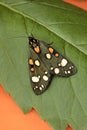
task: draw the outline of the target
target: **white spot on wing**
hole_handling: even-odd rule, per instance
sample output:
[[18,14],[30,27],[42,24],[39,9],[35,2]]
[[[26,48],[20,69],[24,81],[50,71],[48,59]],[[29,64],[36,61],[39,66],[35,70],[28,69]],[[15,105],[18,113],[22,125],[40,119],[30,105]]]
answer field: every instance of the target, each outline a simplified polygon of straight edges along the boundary
[[67,60],[66,59],[62,59],[61,64],[62,68],[63,67],[67,65]]
[[70,69],[72,69],[71,65],[69,68]]
[[39,88],[42,92],[42,87],[40,87]]
[[68,71],[68,74],[70,74],[70,71]]
[[38,88],[38,86],[36,86],[35,85],[34,90]]
[[65,71],[65,74],[67,74],[67,71]]
[[73,68],[74,68],[74,66],[70,66]]
[[61,66],[60,62],[58,65],[59,66]]
[[49,72],[45,71],[45,75],[46,74]]
[[59,72],[59,68],[55,68],[54,70],[55,74],[58,74]]
[[49,53],[47,53],[46,56],[47,59],[51,59],[51,54]]
[[36,66],[40,66],[40,64],[39,60],[35,60],[35,64]]
[[41,85],[43,89],[44,87],[43,83],[42,85]]
[[35,76],[33,76],[32,79],[33,82],[39,82],[39,77]]
[[52,70],[53,70],[53,67],[49,68]]
[[40,75],[37,77],[40,78]]
[[48,76],[44,75],[43,78],[45,81],[48,81]]

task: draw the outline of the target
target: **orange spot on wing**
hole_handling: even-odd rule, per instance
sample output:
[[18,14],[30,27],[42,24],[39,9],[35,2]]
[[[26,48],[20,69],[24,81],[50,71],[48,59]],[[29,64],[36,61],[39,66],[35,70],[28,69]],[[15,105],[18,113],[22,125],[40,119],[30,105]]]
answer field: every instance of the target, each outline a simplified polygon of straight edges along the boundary
[[60,55],[57,53],[55,53],[55,57],[58,57]]
[[37,45],[34,49],[35,52],[38,53],[40,52],[40,47],[38,46]]
[[29,59],[29,64],[32,65],[34,64],[32,59]]
[[36,70],[33,68],[31,68],[31,71],[34,72]]
[[50,53],[53,53],[54,49],[53,51],[53,48],[49,47],[48,49]]

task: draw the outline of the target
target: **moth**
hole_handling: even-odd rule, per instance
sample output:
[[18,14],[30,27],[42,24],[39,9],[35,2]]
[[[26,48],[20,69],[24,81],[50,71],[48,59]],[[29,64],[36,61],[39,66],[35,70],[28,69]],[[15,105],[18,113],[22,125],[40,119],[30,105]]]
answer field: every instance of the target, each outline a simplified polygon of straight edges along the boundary
[[47,42],[41,41],[37,39],[32,36],[30,36],[29,39],[30,52],[30,56],[28,60],[30,75],[31,84],[34,92],[36,95],[40,95],[41,94],[48,89],[48,88],[53,76],[56,75],[60,77],[68,77],[74,75],[77,71],[77,70],[74,64],[69,60],[57,51],[49,44],[45,43]]

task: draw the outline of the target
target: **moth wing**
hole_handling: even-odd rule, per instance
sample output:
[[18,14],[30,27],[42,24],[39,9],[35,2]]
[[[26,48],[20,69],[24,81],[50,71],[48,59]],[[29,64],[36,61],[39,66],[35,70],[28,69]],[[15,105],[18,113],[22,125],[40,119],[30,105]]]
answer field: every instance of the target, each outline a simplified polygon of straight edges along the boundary
[[46,44],[45,42],[40,42],[41,47],[42,51],[41,49],[42,52],[39,56],[40,58],[43,57],[42,59],[43,63],[48,65],[48,70],[49,70],[51,74],[55,75],[55,74],[62,77],[68,77],[74,75],[77,71],[77,70],[74,64],[64,56],[62,55],[51,46]]
[[48,87],[51,81],[52,76],[49,72],[48,68],[46,66],[42,61],[42,59],[40,59],[38,55],[34,52],[35,51],[30,48],[30,52],[29,63],[30,77],[31,83],[33,90],[34,91],[36,95],[42,94],[45,90],[47,90]]

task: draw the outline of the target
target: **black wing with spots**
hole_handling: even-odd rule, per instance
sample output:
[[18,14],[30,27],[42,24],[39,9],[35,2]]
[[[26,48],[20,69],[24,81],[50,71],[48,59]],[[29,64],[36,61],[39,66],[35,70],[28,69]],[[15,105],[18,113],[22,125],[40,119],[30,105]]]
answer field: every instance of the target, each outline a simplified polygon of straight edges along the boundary
[[55,75],[63,77],[68,77],[74,75],[77,71],[76,67],[75,66],[72,62],[62,55],[52,47],[51,46],[46,44],[45,42],[41,41],[39,41],[39,40],[32,37],[29,37],[30,52],[29,63],[30,76],[32,87],[36,95],[42,94],[49,86],[50,83],[52,79],[53,75]]
[[[36,95],[42,94],[46,89],[47,91],[47,87],[48,88],[52,78],[52,76],[49,71],[45,64],[41,61],[41,58],[40,60],[38,56],[30,47],[30,54],[31,54],[29,58],[29,61],[33,61],[31,62],[29,62],[30,77],[31,83],[33,90],[34,91]],[[33,62],[33,64],[31,63]]]

